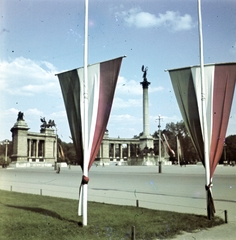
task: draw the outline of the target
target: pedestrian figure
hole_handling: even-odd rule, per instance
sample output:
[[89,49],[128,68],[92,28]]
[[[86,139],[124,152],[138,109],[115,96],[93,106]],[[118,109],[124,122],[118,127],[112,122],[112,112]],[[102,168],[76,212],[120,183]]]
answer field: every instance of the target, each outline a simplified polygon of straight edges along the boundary
[[59,175],[60,171],[60,165],[59,164],[57,165],[57,169],[56,173],[58,173]]

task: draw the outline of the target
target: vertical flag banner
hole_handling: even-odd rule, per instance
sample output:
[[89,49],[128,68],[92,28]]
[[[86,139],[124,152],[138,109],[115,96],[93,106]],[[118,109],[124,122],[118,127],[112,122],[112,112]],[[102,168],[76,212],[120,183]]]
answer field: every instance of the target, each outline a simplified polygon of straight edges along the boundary
[[[56,75],[58,76],[65,105],[68,120],[73,142],[75,147],[78,162],[84,173],[84,168],[90,169],[98,153],[106,128],[109,118],[119,73],[123,57],[118,58],[96,64],[90,65],[87,68],[88,72],[87,93],[84,90],[84,68],[80,68],[58,74]],[[83,143],[85,131],[84,116],[85,112],[84,105],[84,94],[87,94],[88,101],[87,118],[87,144]],[[88,176],[83,176],[81,185],[87,184],[89,179]],[[85,161],[84,156],[85,151],[89,157],[89,161]],[[79,206],[79,216],[81,210],[82,206]],[[82,192],[82,187],[80,190],[80,199]],[[85,150],[84,146],[87,146]]]
[[[206,108],[207,132],[209,148],[209,159],[210,173],[209,186],[206,186],[206,190],[210,190],[212,181],[213,174],[222,154],[226,132],[233,98],[236,80],[236,63],[223,63],[221,64],[210,64],[204,66],[204,81],[206,104]],[[178,69],[168,70],[177,101],[184,121],[196,149],[205,167],[204,158],[204,138],[202,118],[201,91],[200,66],[194,66]],[[213,201],[212,196],[209,201]]]
[[88,66],[88,149],[83,149],[84,144],[83,143],[83,103],[84,99],[83,80],[83,68],[81,68],[58,74],[57,75],[59,79],[66,110],[72,138],[76,151],[78,163],[83,169],[83,153],[85,150],[89,152],[89,156],[88,170],[91,167],[97,154],[105,132],[109,117],[112,105],[116,85],[122,60],[123,57]]
[[165,135],[166,134],[162,134],[163,136],[164,142],[163,140],[163,145],[166,145],[167,148],[166,151],[167,152],[169,156],[171,156],[175,157],[175,153],[173,149],[171,148],[167,139]]

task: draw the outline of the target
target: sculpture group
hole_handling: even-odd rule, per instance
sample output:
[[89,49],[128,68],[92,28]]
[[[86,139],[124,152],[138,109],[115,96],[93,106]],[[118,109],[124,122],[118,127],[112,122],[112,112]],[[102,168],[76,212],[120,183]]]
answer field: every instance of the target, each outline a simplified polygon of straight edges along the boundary
[[39,127],[46,129],[44,128],[49,128],[56,127],[56,125],[53,119],[52,121],[51,118],[48,122],[47,124],[47,120],[46,122],[45,117],[41,118],[40,119],[43,124]]
[[20,111],[18,113],[17,121],[24,121],[24,113]]

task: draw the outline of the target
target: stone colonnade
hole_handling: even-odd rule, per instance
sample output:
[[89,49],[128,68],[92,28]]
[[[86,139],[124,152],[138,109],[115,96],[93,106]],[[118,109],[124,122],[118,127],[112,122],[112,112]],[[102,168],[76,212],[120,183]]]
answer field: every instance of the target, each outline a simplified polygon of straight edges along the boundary
[[[96,164],[100,164],[108,165],[113,163],[111,162],[116,162],[116,164],[121,165],[131,164],[130,161],[139,161],[139,164],[147,165],[156,164],[158,160],[158,154],[157,156],[152,152],[145,152],[145,148],[143,143],[144,143],[142,138],[133,139],[123,138],[109,138],[108,131],[106,131],[102,142],[100,148],[99,152],[95,161]],[[167,149],[162,145],[162,161],[165,162],[169,161],[169,157],[167,153]],[[158,140],[153,138],[147,140],[150,141],[152,146],[158,145]],[[151,147],[146,146],[147,150]]]
[[97,156],[97,160],[100,160],[101,163],[108,163],[111,161],[125,161],[132,156],[137,156],[139,153],[140,143],[139,139],[135,139],[117,138],[109,138],[108,133],[108,131],[106,131],[102,142],[100,148],[99,152]]
[[42,129],[40,134],[35,133],[31,133],[29,132],[27,136],[27,161],[32,162],[54,162],[58,159],[56,157],[56,153],[57,145],[56,136],[53,129],[45,128],[47,129]]
[[13,148],[13,153],[11,157],[12,162],[22,163],[22,164],[26,163],[37,162],[50,163],[52,166],[57,159],[56,152],[57,154],[57,138],[53,128],[45,128],[41,129],[40,133],[30,132],[27,124],[24,120],[18,120],[15,124],[11,130],[12,134]]
[[[121,143],[114,141],[111,140],[109,144],[109,149],[107,149],[108,145],[107,147],[104,143],[101,144],[100,149],[98,156],[98,158],[103,158],[109,156],[107,157],[111,160],[123,159],[130,158],[131,156],[131,147],[132,145],[134,150],[133,152],[134,156],[137,156],[139,151],[139,144],[135,142],[136,143],[131,143],[129,139],[128,143],[125,142],[127,141],[122,141],[122,143]],[[106,152],[104,151],[107,150]]]

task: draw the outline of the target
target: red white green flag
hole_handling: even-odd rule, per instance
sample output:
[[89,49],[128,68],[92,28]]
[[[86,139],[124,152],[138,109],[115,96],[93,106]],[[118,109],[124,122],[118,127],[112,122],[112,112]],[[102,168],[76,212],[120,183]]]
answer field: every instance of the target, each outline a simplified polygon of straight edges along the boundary
[[[200,67],[196,66],[177,69],[168,70],[170,75],[173,87],[181,113],[187,129],[192,139],[194,145],[202,161],[204,166],[209,164],[209,179],[207,179],[207,184],[206,189],[209,193],[209,198],[214,206],[211,192],[212,178],[216,167],[222,155],[224,143],[234,92],[236,80],[236,63],[223,63],[221,64],[212,64],[204,66],[204,80],[205,96],[202,96],[201,85]],[[209,146],[209,150],[207,159],[209,159],[209,163],[204,161],[204,136],[208,136],[206,138]],[[202,97],[205,98],[206,108],[205,115],[207,125],[203,128],[202,103],[201,105]],[[206,133],[202,133],[205,128]]]
[[123,56],[119,58],[88,66],[88,107],[88,144],[87,142],[88,149],[84,149],[83,137],[84,131],[83,127],[84,125],[84,110],[83,106],[84,100],[84,91],[83,76],[84,72],[83,68],[76,69],[58,74],[59,81],[61,86],[62,93],[64,100],[66,110],[72,138],[76,151],[78,162],[82,169],[84,165],[84,151],[89,152],[89,160],[87,168],[90,169],[96,157],[106,129],[112,105],[114,95]]
[[[205,74],[204,78],[205,80],[206,108],[207,128],[210,150],[209,154],[210,158],[210,177],[212,178],[215,169],[220,159],[223,149],[224,142],[233,98],[236,79],[236,63],[227,63],[223,64],[205,65],[204,70]],[[169,72],[176,97],[183,119],[201,159],[203,160],[203,142],[201,100],[200,66],[194,66],[196,67],[191,67],[169,70]]]

